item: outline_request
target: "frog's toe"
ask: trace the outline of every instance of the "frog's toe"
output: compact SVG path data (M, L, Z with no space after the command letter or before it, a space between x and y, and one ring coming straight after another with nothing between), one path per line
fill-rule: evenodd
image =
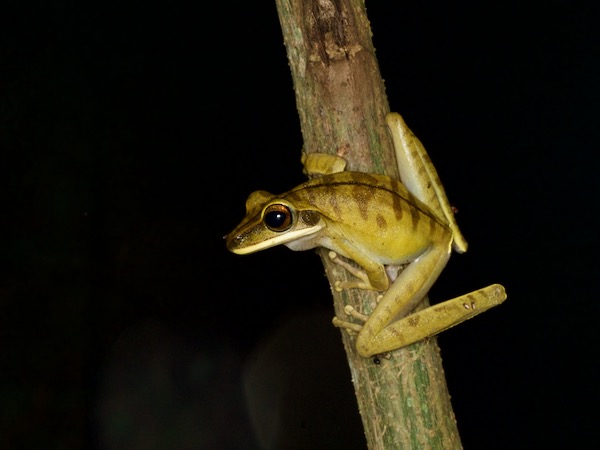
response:
M363 326L358 324L339 319L338 317L334 317L332 320L333 325L339 328L345 329L347 331L351 333L358 333L362 330Z
M363 322L365 322L368 320L368 316L361 313L356 310L355 308L350 305L346 305L344 308L345 313Z

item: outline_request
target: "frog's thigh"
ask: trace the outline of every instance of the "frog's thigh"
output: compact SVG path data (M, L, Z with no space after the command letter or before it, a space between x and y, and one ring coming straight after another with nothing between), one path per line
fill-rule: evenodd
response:
M468 244L462 235L454 217L454 212L449 202L436 170L429 157L423 145L408 127L401 116L397 113L389 113L386 117L386 121L392 135L401 181L409 191L425 204L440 218L444 218L451 229L454 236L454 249L461 254L467 250Z
M405 339L404 335L394 336L397 329L392 327L395 318L404 316L413 310L425 296L447 263L450 253L450 241L449 236L446 242L440 242L429 249L406 267L386 292L364 326L357 339L356 346L359 353L364 356L381 353L380 347L385 345L387 351L402 347Z

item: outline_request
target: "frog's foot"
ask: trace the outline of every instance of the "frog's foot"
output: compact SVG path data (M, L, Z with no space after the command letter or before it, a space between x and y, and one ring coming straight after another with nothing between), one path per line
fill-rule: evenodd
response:
M357 288L360 289L372 289L369 279L366 272L358 268L339 258L336 252L331 251L327 254L331 260L342 267L359 280L352 281L336 281L333 286L338 293L345 289Z
M361 331L363 327L363 325L341 319L335 316L332 321L333 325L337 327L342 328L348 331L353 333L357 333ZM363 314L359 312L354 308L350 305L346 305L344 308L345 313L350 316L364 323L368 320L368 316Z

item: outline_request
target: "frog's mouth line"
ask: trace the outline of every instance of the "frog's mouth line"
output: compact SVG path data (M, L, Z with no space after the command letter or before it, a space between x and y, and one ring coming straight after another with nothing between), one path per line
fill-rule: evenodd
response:
M309 237L320 231L324 227L318 226L314 226L306 228L284 232L264 241L255 244L233 249L231 250L236 254L243 255L253 253L264 249L273 247L282 244L286 245L293 250L302 250L314 247L314 245L305 246L304 244L305 238Z

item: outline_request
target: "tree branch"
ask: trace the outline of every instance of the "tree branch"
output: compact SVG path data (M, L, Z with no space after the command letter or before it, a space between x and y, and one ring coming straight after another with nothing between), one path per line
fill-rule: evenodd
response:
M295 91L305 151L338 154L348 160L348 170L382 173L398 178L392 145L384 120L389 107L371 38L371 32L363 0L276 0ZM369 449L462 449L449 397L438 348L435 338L392 352L390 359L381 359L377 365L374 360L357 356L354 346L354 337L341 330ZM355 289L334 294L335 314L344 318L344 306L350 304L360 311L371 312L375 304L375 293ZM320 250L330 282L346 279L348 274L328 259L326 251Z

